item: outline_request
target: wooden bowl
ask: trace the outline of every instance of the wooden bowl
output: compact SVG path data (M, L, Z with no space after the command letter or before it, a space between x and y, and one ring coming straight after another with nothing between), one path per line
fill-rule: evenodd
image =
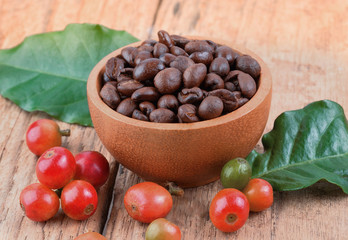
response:
M102 100L99 94L101 87L101 80L107 60L119 54L121 49L116 50L103 58L93 69L89 76L87 84L87 96L91 116L95 129L103 144L119 163L134 172L147 181L152 181L160 183L173 182L183 187L192 187L204 185L218 179L223 165L228 161L236 157L246 157L254 147L262 135L268 118L271 101L271 94L272 84L269 69L259 56L242 47L237 47L227 42L211 39L217 43L223 44L231 47L240 53L250 55L258 61L262 69L256 94L242 107L226 115L210 120L192 123L162 123L146 122L130 118L118 113L106 105ZM127 46L140 46L140 41ZM188 37L194 39L205 39L196 37Z

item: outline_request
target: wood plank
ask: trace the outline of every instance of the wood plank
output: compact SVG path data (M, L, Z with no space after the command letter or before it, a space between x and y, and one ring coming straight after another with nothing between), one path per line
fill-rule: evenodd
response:
M300 108L313 101L323 99L331 99L341 104L348 113L348 99L346 95L348 88L347 80L348 68L344 63L348 62L348 25L345 19L348 5L345 1L326 2L322 1L304 1L300 3L292 1L232 1L169 1L163 0L160 6L151 36L157 40L157 30L164 29L173 34L212 36L244 45L261 56L270 67L273 77L273 101L269 119L265 132L272 128L274 119L283 111ZM327 183L319 183L304 190L289 192L276 192L274 206L266 211L259 213L252 213L246 225L236 233L225 234L215 229L209 220L208 211L211 199L223 187L217 182L194 189L187 189L183 198L174 197L174 206L167 218L177 224L183 232L183 239L344 239L348 232L346 225L348 218L343 209L347 209L348 199L341 190ZM118 173L116 182L114 203L106 233L107 239L143 239L147 225L132 220L125 211L122 201L127 189L142 180L126 169L121 168Z
M171 33L191 35L212 36L244 45L262 57L269 66L273 75L273 102L266 131L270 130L277 115L286 110L297 109L313 101L326 98L336 101L348 112L347 82L348 68L348 23L346 19L348 5L345 0L326 1L322 0L292 1L258 1L254 0L218 1L199 0L125 1L90 1L86 0L66 1L52 0L48 1L30 0L18 1L0 0L0 48L12 47L22 41L28 35L48 31L62 30L68 23L83 22L99 23L115 29L124 29L139 38L145 39L149 36L156 37L157 30L164 29ZM73 136L64 139L63 146L69 147L74 154L82 150L96 150L104 153L112 165L113 173L106 186L100 189L99 196L100 203L96 214L86 221L79 222L68 219L61 212L53 219L45 223L35 223L24 217L18 203L19 192L27 185L37 181L34 170L36 159L25 146L24 135L27 127L31 122L48 116L42 113L27 113L0 96L0 111L2 115L0 126L0 239L73 239L76 235L90 230L102 232L111 198L114 195L112 211L105 230L105 235L109 239L143 239L147 225L136 222L129 217L123 206L123 196L128 188L141 180L128 170L121 168L116 172L117 164L100 142L93 129L58 122L62 127L71 128ZM342 191L326 183L320 183L310 188L298 191L275 193L275 202L271 209L258 214L251 214L247 224L238 232L231 234L224 234L213 227L208 216L208 209L211 199L221 188L220 182L216 182L205 186L186 190L184 197L174 197L174 206L167 218L178 224L184 234L182 239L343 239L348 235L346 210L348 205L348 199ZM116 184L114 182L117 173Z
M35 174L36 157L27 149L25 142L25 132L30 123L41 118L49 118L45 113L29 113L22 110L10 101L0 97L0 113L5 113L0 124L1 135L0 140L0 225L0 233L1 239L72 239L76 236L88 231L102 232L106 221L113 190L118 165L102 145L93 128L88 128L57 122L63 128L70 128L72 133L69 138L64 138L62 146L66 147L74 154L84 150L95 150L104 154L111 164L111 175L108 181L98 192L99 203L96 213L86 221L71 220L63 214L61 209L52 220L42 223L33 222L25 217L19 205L19 194L24 187L37 181ZM116 29L126 29L137 37L147 37L147 31L142 24L151 25L156 6L151 4L138 8L139 2L85 1L20 1L20 4L14 4L14 1L3 0L0 5L0 48L7 48L12 47L21 42L26 36L47 31L61 30L69 23L79 22L106 23L105 25ZM144 13L148 13L142 17L142 23L137 25L128 25L135 17ZM112 8L117 9L117 15L113 12L105 11Z

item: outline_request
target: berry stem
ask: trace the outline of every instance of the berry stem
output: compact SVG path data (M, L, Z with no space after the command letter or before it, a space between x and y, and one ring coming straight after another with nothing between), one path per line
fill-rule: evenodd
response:
M70 129L65 129L63 130L59 130L61 136L70 136Z
M172 195L179 196L183 196L184 194L184 190L173 182L168 182L166 183L166 187L167 187L170 194Z

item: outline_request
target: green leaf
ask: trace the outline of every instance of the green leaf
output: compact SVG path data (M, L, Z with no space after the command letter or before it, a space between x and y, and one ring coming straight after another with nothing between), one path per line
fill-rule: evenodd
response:
M341 187L344 192L348 194L348 123L341 106L334 102L326 100L312 103L300 110L285 112L278 117L275 121L273 130L263 136L262 141L265 151L264 153L259 153L252 151L247 158L252 167L252 174L253 178L262 178L270 182L275 190L284 191L301 189L309 186L322 179L326 180Z
M60 120L70 123L76 123L88 126L92 126L91 120L88 108L86 94L86 82L90 72L96 63L109 53L123 46L139 40L124 31L116 31L100 25L90 24L70 24L63 31L40 34L28 37L19 45L11 49L0 50L0 95L11 100L22 108L27 111L43 111Z

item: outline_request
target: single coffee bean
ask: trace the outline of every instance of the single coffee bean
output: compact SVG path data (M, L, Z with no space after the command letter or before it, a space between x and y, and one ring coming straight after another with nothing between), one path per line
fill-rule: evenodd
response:
M242 106L250 100L247 98L241 98L239 99L238 100L238 107L241 107Z
M163 108L159 108L157 109L156 109L150 113L149 118L151 122L166 123L171 123L176 122L176 115L171 110Z
M207 68L204 64L200 63L192 65L191 66L187 68L183 74L183 79L184 87L187 88L198 87L203 82L205 77L207 73Z
M222 77L226 76L230 71L230 67L228 61L225 59L227 58L219 57L213 60L210 66L209 71L209 72L213 73L212 72L217 74Z
M156 43L154 47L153 54L155 58L157 58L166 53L169 53L169 49L165 44L161 43Z
M224 85L225 89L226 89L232 92L235 91L239 90L238 89L234 83L230 82L225 82Z
M173 47L174 46L174 42L173 41L168 33L169 32L163 31L165 30L162 30L158 31L158 34L159 42L164 44L169 48Z
M229 73L225 79L225 81L231 82L235 85L237 90L240 90L245 97L250 99L256 92L256 85L255 81L250 75L238 70L234 70ZM229 87L232 88L232 86Z
M209 96L214 96L218 97L223 101L224 107L224 111L226 112L230 112L238 108L238 99L241 98L241 93L239 92L232 92L226 89L218 89L209 92Z
M133 93L135 91L140 88L144 87L144 85L136 80L131 79L129 80L122 81L117 84L117 89L120 94L124 96L130 97Z
M102 77L102 81L103 85L106 84L106 83L111 81L111 79L107 76L106 72L104 72Z
M145 115L139 110L135 109L132 114L132 118L144 121L149 121L148 117Z
M235 59L240 55L231 48L227 46L221 46L217 48L215 52L215 56L216 58L221 57L226 58L226 59L231 67L233 66Z
M165 95L162 95L164 96L160 97L157 103L157 107L160 108L166 108L174 112L176 112L178 108L179 104L179 103L177 99L174 95L170 95L169 94Z
M133 100L132 102L131 98L127 98L122 101L121 101L116 110L119 113L126 116L131 117L133 112L137 107L137 105Z
M139 105L139 108L143 114L145 114L146 116L150 116L149 115L152 111L156 109L155 105L152 103L147 101L143 101L145 102L141 102Z
M182 73L189 67L195 64L194 61L187 57L183 56L177 56L175 60L170 63L170 67L176 68L180 70Z
M123 49L122 48L121 54L124 60L130 65L134 67L135 65L134 60L136 56L138 53L138 49L134 47L127 47Z
M170 53L166 53L162 55L158 58L163 62L165 62L163 63L167 66L171 65L169 64L176 59L176 56Z
M174 92L180 88L182 80L182 74L178 69L174 68L167 68L157 73L157 74L154 79L154 84L158 91L163 94L173 93Z
M212 119L218 117L222 114L224 106L224 105L222 101L219 97L213 96L208 96L203 100L199 106L198 111L199 116L203 119L207 120Z
M120 74L122 74L126 75L130 77L133 75L134 68L124 68L120 70Z
M203 82L203 87L209 91L210 91L218 89L223 89L224 87L224 82L220 76L214 73L211 73L207 74Z
M113 85L117 90L117 81L110 81L107 83Z
M131 99L136 102L147 101L153 102L157 101L160 95L156 89L157 88L151 87L145 87L135 90L131 96Z
M238 84L243 96L244 96L249 99L256 93L256 84L254 79L248 74L244 73L240 73L239 75L238 73Z
M191 59L196 63L202 63L208 66L213 61L213 57L212 53L208 52L194 52L188 57Z
M100 92L100 95L102 99L110 108L115 109L117 108L121 101L121 99L117 91L115 86L109 82L102 87L102 88Z
M132 77L129 76L125 74L120 74L117 78L117 82L120 82L129 80L133 80Z
M145 51L141 51L141 53L140 51L134 60L135 65L138 65L141 61L151 58L153 58L153 56L151 52Z
M214 51L214 49L207 41L203 40L192 40L185 45L185 50L188 54L192 54L194 52L208 52L213 53Z
M172 40L173 40L174 44L179 47L184 48L185 46L190 40L184 37L177 35L170 35Z
M141 45L142 46L146 45L150 46L154 46L158 41L152 39L148 39L144 41L143 41Z
M152 58L144 60L137 65L134 69L133 76L134 79L141 82L144 81L149 80L154 78L157 73L165 68L165 67L164 63L160 60L156 58Z
M200 88L196 87L194 87L189 89L187 88L182 89L180 93L179 91L178 98L179 102L183 104L188 104L199 103L203 98L203 92Z
M175 46L174 46L170 48L171 55L172 54L176 56L184 56L188 57L189 56L182 48Z
M218 48L217 47L221 46L220 45L215 43L214 41L210 40L206 40L207 43L211 46L212 46L214 51Z
M108 60L105 67L105 72L108 77L112 79L116 80L117 78L120 74L120 70L124 68L125 66L125 60L122 59L117 57L113 57Z
M259 75L260 75L261 69L260 65L259 64L255 59L248 55L245 55L237 57L236 62L236 69L239 70L243 71L243 72L248 74L256 80Z
M154 49L154 47L150 45L143 45L138 47L138 52L146 51L152 53Z
M182 121L180 122L187 123L198 122L199 120L198 116L195 114L197 114L197 110L196 106L195 106L191 104L182 104L178 109L178 118Z

